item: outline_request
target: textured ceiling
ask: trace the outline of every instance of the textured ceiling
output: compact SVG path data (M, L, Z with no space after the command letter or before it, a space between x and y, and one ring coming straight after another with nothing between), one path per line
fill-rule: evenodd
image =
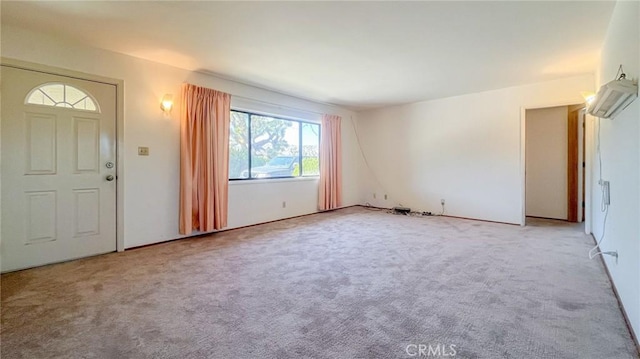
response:
M238 2L117 2L113 1L53 2L2 2L2 23L50 33L97 47L183 68L208 72L245 83L308 99L345 106L356 110L451 96L594 72L614 2L583 1L551 2Z

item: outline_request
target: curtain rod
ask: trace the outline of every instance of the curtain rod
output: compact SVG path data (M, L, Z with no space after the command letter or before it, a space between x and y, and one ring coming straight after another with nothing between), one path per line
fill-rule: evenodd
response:
M314 111L302 109L290 106L284 105L256 99L238 95L235 95L231 94L232 99L235 97L247 100L265 104L277 107L277 108L294 110L297 111L315 114L322 115L326 113Z

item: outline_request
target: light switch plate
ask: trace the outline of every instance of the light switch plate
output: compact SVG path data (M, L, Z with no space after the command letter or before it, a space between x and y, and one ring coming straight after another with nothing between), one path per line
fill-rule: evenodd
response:
M141 156L149 156L149 147L138 147L138 155Z

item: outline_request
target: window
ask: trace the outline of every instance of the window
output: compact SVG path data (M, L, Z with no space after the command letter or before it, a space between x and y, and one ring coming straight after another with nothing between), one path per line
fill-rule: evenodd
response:
M230 180L311 176L319 176L319 150L320 128L319 124L295 120L284 119L235 110L231 114L229 149L229 176Z
M62 107L97 112L98 110L94 100L88 94L81 90L70 85L54 83L48 83L40 86L32 90L27 97L26 103L40 105L56 107Z

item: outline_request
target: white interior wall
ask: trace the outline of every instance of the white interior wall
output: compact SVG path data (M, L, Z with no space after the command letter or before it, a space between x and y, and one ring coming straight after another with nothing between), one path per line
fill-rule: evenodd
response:
M578 222L584 222L585 220L582 212L586 212L586 204L585 199L586 189L585 184L586 162L585 149L586 151L585 132L585 121L586 107L579 111L578 122L578 196L577 206L578 216ZM590 164L588 168L592 168Z
M526 143L525 147L526 175L526 215L531 216L567 220L567 205L568 185L567 181L568 141L568 106L526 110Z
M603 256L628 317L636 334L640 334L640 103L637 99L614 119L601 119L600 145L602 158L602 179L610 181L610 204L606 224L606 235L601 245L602 251L617 251L619 256L617 260L610 256ZM610 22L602 52L601 62L598 79L598 86L614 79L621 63L628 77L636 82L640 77L640 3L619 1L616 5ZM601 188L598 184L599 176L598 160L596 156L592 182L593 218L593 234L599 240L603 233L605 213L600 211L601 195ZM597 119L594 128L597 132Z
M420 211L440 212L440 199L446 199L446 211L448 215L518 224L522 222L524 185L521 170L521 108L537 108L583 102L580 92L594 89L593 75L583 75L553 81L489 91L442 99L380 109L360 113L357 123L364 154L369 162L371 171L363 177L369 179L365 191L365 200L376 206L389 207L400 203ZM378 195L376 199L371 195L375 193L389 193L389 200L385 201Z
M343 117L343 170L344 206L358 204L361 199L359 176L362 166L361 155L356 144L351 120L357 114L344 109L297 98L200 73L193 72L75 43L66 42L50 35L7 26L2 24L2 57L32 62L107 77L124 80L124 199L124 239L126 248L155 243L178 238L179 139L179 96L181 83L187 82L223 91L232 94L232 104L257 111L319 119L318 113L336 114ZM229 228L248 225L310 213L317 212L317 179L285 179L231 184L229 191ZM159 108L160 100L165 93L173 93L176 105L170 117L165 117ZM137 146L147 146L151 149L149 157L138 157ZM282 208L282 201L288 202L286 208Z

